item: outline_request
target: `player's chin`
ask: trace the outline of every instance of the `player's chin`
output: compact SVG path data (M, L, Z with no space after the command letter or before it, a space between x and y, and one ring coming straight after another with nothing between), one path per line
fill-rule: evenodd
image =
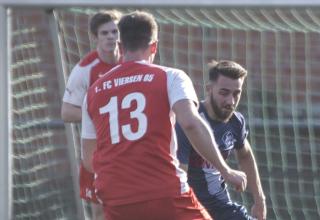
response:
M104 47L104 51L109 52L111 52L115 50L116 46L116 44L106 44Z
M225 107L223 108L223 112L225 115L229 115L233 113L234 112L234 108Z

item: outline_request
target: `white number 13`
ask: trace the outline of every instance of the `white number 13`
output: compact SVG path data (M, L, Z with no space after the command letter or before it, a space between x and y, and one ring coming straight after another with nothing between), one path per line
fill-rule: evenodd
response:
M142 137L146 133L147 127L147 117L143 112L145 108L146 102L145 96L142 93L136 92L128 94L124 97L121 103L121 109L126 109L130 108L132 101L136 101L137 105L136 109L130 112L130 118L134 119L134 118L138 120L138 128L136 132L133 132L130 124L126 124L121 126L121 131L124 137L128 140L133 141L138 139ZM107 104L99 109L100 114L110 113L109 118L110 132L111 140L112 144L116 144L120 142L119 127L119 121L118 116L119 112L118 107L118 96L113 96Z

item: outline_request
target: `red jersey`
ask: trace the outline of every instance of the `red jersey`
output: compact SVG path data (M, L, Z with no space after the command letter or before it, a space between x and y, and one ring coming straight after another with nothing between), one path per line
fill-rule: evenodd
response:
M115 66L118 64L109 64L102 61L98 54L96 50L87 54L72 70L68 79L65 92L63 98L63 102L64 102L78 106L82 106L83 100L88 89L96 80ZM94 195L92 183L95 175L90 173L81 166L80 167L79 179L80 185L80 197L88 200L92 199L92 195Z
M85 95L90 85L92 85L96 80L115 66L118 64L110 64L103 62L99 56L97 51L92 51L85 56L72 70L68 79L63 99L63 102L69 103L77 106L81 106Z
M166 197L173 197L181 195L189 190L187 183L186 173L179 168L179 164L176 156L177 146L174 128L174 114L171 110L173 104L182 99L189 99L197 102L197 97L190 79L183 71L151 64L141 61L127 62L119 65L99 79L89 88L86 100L83 107L82 130L82 138L97 139L97 148L93 157L93 168L96 175L95 186L102 201L112 205L132 203Z

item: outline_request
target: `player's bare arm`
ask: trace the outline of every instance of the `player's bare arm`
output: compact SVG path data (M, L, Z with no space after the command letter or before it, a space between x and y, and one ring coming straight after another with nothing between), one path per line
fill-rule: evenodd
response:
M65 102L62 103L61 112L61 117L64 122L74 122L72 123L80 122L81 120L81 107Z
M262 188L256 163L251 147L248 141L249 140L246 140L243 148L237 150L237 156L241 170L245 172L247 175L248 184L248 188L252 194L254 199L254 204L251 210L252 214L252 216L257 218L259 220L265 220L266 218L266 209L265 196Z
M215 143L214 138L207 125L200 116L196 107L194 103L190 100L185 99L177 102L173 105L173 110L176 114L178 122L184 131L186 135L196 150L200 155L211 163L219 170L226 181L232 184L241 191L245 190L247 182L245 173L231 169L226 163L222 157Z
M82 138L82 145L81 143L82 151L82 162L84 166L88 171L93 173L92 162L93 153L94 153L96 146L96 139L86 139Z

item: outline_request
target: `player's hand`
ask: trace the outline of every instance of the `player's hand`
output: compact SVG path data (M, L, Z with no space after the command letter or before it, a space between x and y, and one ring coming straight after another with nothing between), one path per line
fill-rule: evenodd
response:
M241 171L230 169L227 173L223 175L223 177L226 181L227 182L233 185L237 191L242 192L246 189L247 183L247 177L245 173Z
M251 209L251 213L252 217L254 217L259 220L266 220L266 212L267 214L265 199L260 199L262 200L256 200Z
M95 203L99 203L98 199L96 195L94 185L93 186L94 180L94 173L92 173L85 169L82 163L81 163L79 176L80 192L80 197L85 200L91 202Z

